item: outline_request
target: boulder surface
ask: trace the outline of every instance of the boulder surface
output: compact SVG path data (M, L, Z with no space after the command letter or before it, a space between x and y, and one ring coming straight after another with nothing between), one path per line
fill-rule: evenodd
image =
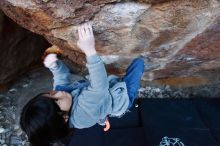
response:
M126 68L133 58L141 56L145 59L146 66L144 76L144 81L157 81L157 83L177 84L196 85L206 84L210 82L217 81L220 67L220 0L140 0L136 1L114 0L0 0L0 8L12 19L22 26L34 32L44 36L50 43L58 46L64 50L64 54L74 62L81 64L85 63L83 54L77 47L76 43L78 38L77 33L77 26L88 21L92 21L96 40L96 47L106 64L109 72L123 73Z

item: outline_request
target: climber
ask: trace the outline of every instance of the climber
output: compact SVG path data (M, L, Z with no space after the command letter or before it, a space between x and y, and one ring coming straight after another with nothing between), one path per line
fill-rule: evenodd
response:
M87 66L89 73L89 80L81 80L71 83L70 78L70 72L66 65L62 61L57 58L56 54L48 54L44 60L44 65L52 72L54 81L53 87L53 91L45 92L38 95L29 101L23 108L20 121L21 127L26 133L32 145L45 146L66 136L68 132L68 128L77 128L79 129L91 127L97 123L104 126L104 131L107 131L110 127L110 123L107 117L120 117L131 108L137 95L137 92L140 86L140 82L144 69L144 61L140 58L136 58L127 69L125 76L122 78L112 75L107 77L107 74L103 62L95 50L95 44L92 27L90 23L86 23L78 27L78 33L79 39L77 43L78 47L85 53L87 61L86 67Z

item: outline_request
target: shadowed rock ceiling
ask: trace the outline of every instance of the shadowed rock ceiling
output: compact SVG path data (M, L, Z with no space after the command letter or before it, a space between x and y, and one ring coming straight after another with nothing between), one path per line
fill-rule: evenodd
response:
M136 1L104 0L0 0L0 6L3 11L7 15L20 25L34 32L44 36L50 43L58 46L64 50L64 55L68 56L72 61L80 64L84 64L84 56L76 46L76 42L78 38L76 29L79 24L88 21L92 21L96 40L96 48L105 61L110 72L115 72L122 73L130 61L135 57L140 56L144 57L146 65L144 80L148 81L171 78L183 78L193 76L202 77L201 83L206 82L206 77L211 78L219 72L220 66L220 0L142 0Z

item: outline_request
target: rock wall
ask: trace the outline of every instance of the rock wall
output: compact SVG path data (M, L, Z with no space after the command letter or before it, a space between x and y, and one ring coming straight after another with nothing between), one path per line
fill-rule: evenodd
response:
M170 83L176 82L177 84L186 81L190 83L206 84L217 80L220 67L220 0L138 0L140 1L118 0L1 0L0 5L1 9L10 17L19 24L28 29L45 37L49 42L58 46L64 50L64 54L68 56L71 60L79 64L84 64L84 58L82 52L77 48L76 43L78 37L76 29L79 24L88 21L92 21L96 39L96 48L106 62L109 72L113 72L122 73L134 57L141 56L145 59L146 67L144 78L145 81L154 81L161 83Z
M46 48L48 47L49 43L43 38L42 37L22 28L19 26L6 16L0 11L0 52L1 50L0 57L0 85L6 84L10 82L18 77L40 61L43 53Z

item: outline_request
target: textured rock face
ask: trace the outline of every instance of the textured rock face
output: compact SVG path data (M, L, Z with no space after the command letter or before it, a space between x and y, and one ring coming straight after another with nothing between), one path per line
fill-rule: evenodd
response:
M47 41L38 35L35 34L22 28L15 23L7 17L0 11L0 52L1 50L0 57L0 65L1 69L0 74L0 85L3 84L7 83L13 80L28 70L31 66L32 65L36 64L40 60L45 48L49 45Z
M141 0L133 2L113 0L44 0L1 0L0 5L2 10L10 17L25 28L42 35L46 37L48 41L64 49L64 52L71 60L80 64L84 63L83 59L83 55L76 46L77 34L76 29L78 25L86 21L92 21L96 39L96 48L108 65L109 71L116 71L120 73L125 69L132 59L140 55L144 57L146 64L146 69L144 79L149 81L153 80L162 79L173 77L177 78L190 76L209 77L218 73L220 66L220 0Z

